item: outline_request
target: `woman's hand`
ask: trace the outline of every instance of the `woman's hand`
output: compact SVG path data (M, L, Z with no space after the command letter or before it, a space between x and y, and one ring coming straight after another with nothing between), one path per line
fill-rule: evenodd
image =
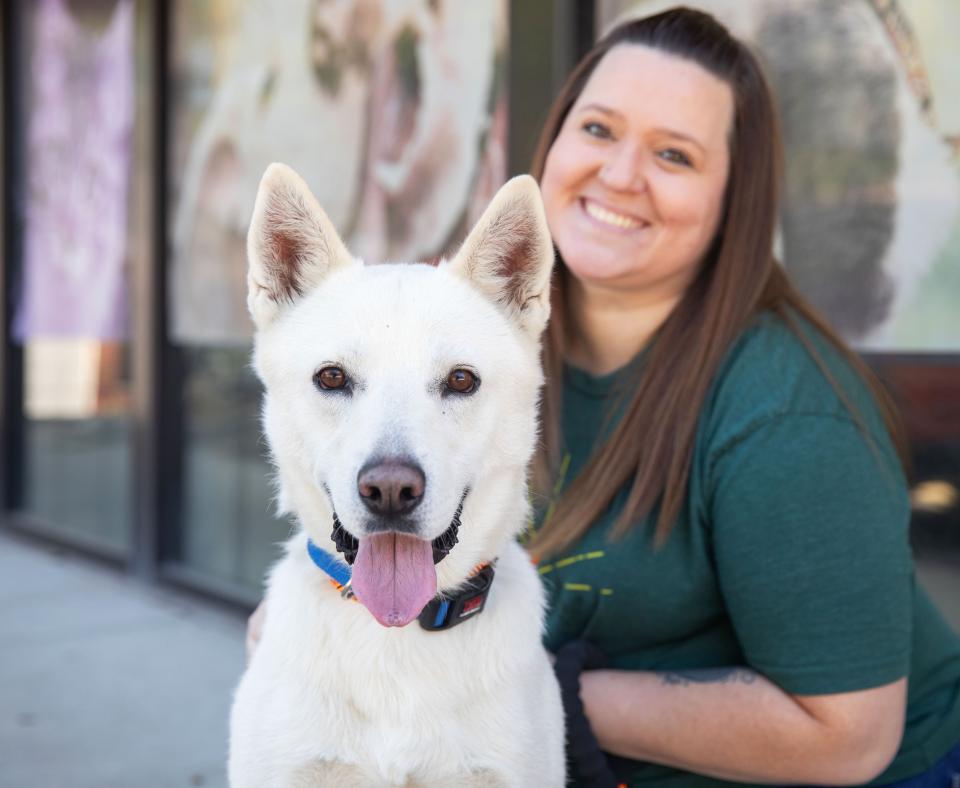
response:
M262 600L247 620L247 627L245 643L246 659L248 665L258 644L261 638L266 615L266 603Z

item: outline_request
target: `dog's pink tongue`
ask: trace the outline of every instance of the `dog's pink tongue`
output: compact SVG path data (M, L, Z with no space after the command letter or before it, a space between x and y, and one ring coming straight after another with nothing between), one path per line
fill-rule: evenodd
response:
M418 616L424 607L436 594L436 577L431 543L405 534L391 532L372 535L359 540L359 548L353 565L351 586L357 598L383 626L404 626Z

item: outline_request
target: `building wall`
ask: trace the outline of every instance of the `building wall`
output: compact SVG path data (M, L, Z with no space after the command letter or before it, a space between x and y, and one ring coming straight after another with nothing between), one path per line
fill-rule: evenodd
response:
M590 41L583 3L472 3L445 6L428 2L330 4L306 0L280 5L253 0L158 3L147 0L41 0L4 5L4 25L15 19L23 51L4 53L4 69L25 99L21 109L4 92L5 135L12 131L26 153L22 176L11 170L8 137L3 175L8 240L3 277L15 294L5 316L3 450L6 522L111 557L135 570L250 602L291 523L273 516L271 473L258 425L259 386L248 366L250 331L244 304L244 235L259 175L271 160L285 160L303 173L354 251L370 259L433 259L456 244L506 174L525 169L546 107L573 59ZM954 111L960 62L937 30L949 26L950 4L713 0L703 3L759 45L781 99L790 164L780 246L786 266L808 294L883 375L901 405L915 447L914 539L919 554L960 578L960 122ZM95 167L117 174L126 214L109 240L121 245L120 260L86 269L81 278L53 266L31 280L42 304L50 293L65 304L56 317L25 314L25 265L39 265L22 245L33 221L60 238L66 221L91 226L82 195L45 217L30 209L67 180L82 194L84 173L71 171L73 150L113 152L86 170L90 188L104 184ZM79 85L132 116L123 144L90 145L81 106L58 133L67 164L43 180L50 142L36 137L39 117L56 131L59 114L44 109L39 79L59 45L80 65L105 56L126 2L131 2L130 51L116 61L125 78ZM663 3L603 1L596 5L598 31L627 15L657 10ZM840 53L837 41L853 41L841 63L810 52ZM426 177L436 187L422 193L413 186ZM823 47L796 46L814 35Z

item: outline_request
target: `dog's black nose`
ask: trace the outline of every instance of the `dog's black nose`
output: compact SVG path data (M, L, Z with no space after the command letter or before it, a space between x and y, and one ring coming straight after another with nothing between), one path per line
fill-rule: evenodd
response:
M423 471L415 464L405 459L379 459L363 467L358 474L358 492L368 510L375 514L386 516L391 516L407 514L416 508L422 500L426 481Z

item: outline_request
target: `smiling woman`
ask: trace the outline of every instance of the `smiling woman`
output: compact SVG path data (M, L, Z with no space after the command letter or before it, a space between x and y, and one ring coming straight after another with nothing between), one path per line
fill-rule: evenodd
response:
M552 233L582 299L603 298L606 292L620 300L663 300L668 308L675 304L693 279L717 229L729 165L728 137L732 119L733 95L728 84L697 65L646 47L625 45L612 51L597 67L566 118L548 154L541 185ZM621 95L646 96L645 102L623 103Z
M584 57L553 104L534 164L559 257L545 355L544 440L534 468L543 507L529 547L538 558L549 601L546 644L555 654L567 721L568 757L576 785L675 786L892 783L922 775L932 785L948 784L949 760L937 762L960 741L960 643L914 582L907 537L908 511L900 422L873 376L797 292L772 254L780 171L780 144L773 99L754 55L706 13L677 9L617 27Z

